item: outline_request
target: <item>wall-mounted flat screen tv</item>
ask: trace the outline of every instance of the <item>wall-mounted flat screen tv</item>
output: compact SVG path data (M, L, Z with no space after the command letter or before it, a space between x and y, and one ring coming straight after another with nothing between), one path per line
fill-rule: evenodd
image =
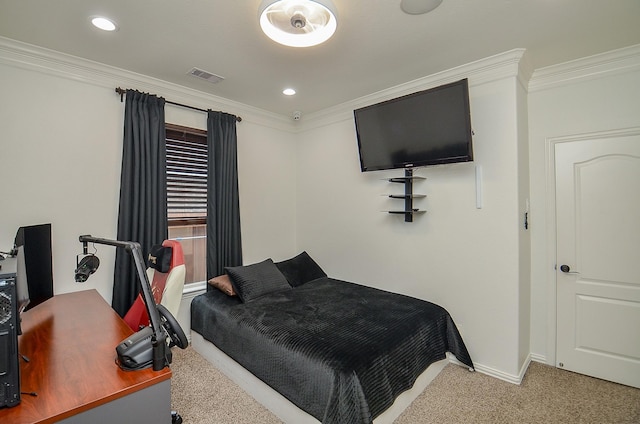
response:
M473 161L471 120L470 115L468 79L458 81L354 110L354 114L361 168L362 171L417 167L421 166Z

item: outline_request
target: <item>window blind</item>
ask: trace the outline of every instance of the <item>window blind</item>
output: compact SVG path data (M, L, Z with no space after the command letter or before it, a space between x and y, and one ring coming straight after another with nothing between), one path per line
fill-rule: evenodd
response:
M206 131L197 130L175 126L167 124L166 132L167 166L167 192L169 225L181 225L186 223L193 224L206 222L207 190L207 148Z

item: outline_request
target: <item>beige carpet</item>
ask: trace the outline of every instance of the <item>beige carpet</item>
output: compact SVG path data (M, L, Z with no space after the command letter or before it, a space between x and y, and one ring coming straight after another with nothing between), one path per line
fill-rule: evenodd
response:
M443 371L394 423L396 424L437 423L441 424L482 423L578 423L601 424L640 424L640 390L561 370L537 363L532 363L521 385L517 386L476 372L472 374L462 367L448 365ZM173 348L172 406L183 418L185 424L259 424L281 423L276 417L190 348L183 350Z

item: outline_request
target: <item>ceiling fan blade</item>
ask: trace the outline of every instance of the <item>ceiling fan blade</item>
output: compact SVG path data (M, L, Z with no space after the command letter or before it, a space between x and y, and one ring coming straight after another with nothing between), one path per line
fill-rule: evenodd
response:
M273 10L267 12L267 18L273 27L277 28L282 31L293 34L304 34L306 31L303 30L303 28L298 28L294 27L291 23L291 15L283 10Z
M311 22L315 25L319 25L323 26L327 24L331 17L328 11L320 8L315 8L305 13L305 15L307 22Z

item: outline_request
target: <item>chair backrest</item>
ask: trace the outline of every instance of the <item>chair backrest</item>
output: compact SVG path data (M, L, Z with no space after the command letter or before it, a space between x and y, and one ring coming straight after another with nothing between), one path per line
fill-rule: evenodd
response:
M185 278L186 270L184 263L184 256L181 244L175 240L165 240L162 244L163 247L171 249L171 257L168 272L161 272L153 267L147 268L147 275L150 282L152 291L156 304L162 304L175 318L179 310ZM130 309L125 316L124 320L132 330L137 331L143 326L149 326L149 319L142 295L139 295Z
M165 283L160 303L176 318L179 311L185 281L186 269L184 262L184 256L181 244L176 240L166 240L162 243L164 247L171 247L173 251L171 259L170 272L164 276Z

